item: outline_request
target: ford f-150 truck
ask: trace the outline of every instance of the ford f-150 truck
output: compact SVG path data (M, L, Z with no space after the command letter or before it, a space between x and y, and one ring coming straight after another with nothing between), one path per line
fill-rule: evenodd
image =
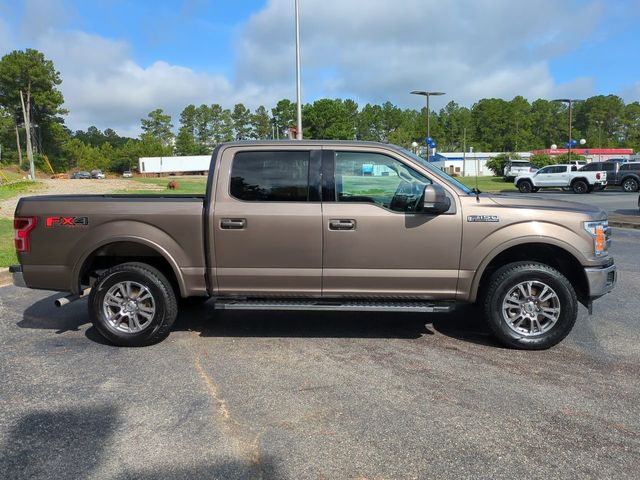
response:
M523 193L537 192L541 188L557 188L570 189L577 193L589 193L595 189L603 189L607 184L607 173L604 171L578 171L579 167L573 164L558 164L546 166L531 174L523 174L516 177L514 181L515 186Z
M21 198L15 213L16 247L20 264L11 268L16 286L70 292L56 301L59 306L87 295L90 318L98 331L115 345L138 346L155 343L167 336L183 299L213 299L212 307L223 309L271 309L430 312L447 312L459 303L479 303L490 328L501 341L517 348L538 349L554 346L568 334L576 321L579 301L591 311L592 301L610 291L616 283L616 267L607 250L610 241L607 214L597 208L575 203L485 194L472 190L411 152L387 144L329 141L221 143L213 152L205 195L174 196L152 195L77 195Z

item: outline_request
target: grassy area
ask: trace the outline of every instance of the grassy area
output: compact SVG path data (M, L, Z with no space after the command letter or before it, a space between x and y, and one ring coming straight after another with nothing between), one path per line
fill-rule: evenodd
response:
M0 200L3 200L14 197L23 193L33 191L38 189L42 187L41 183L36 182L26 181L17 181L13 182L4 184L0 184Z
M13 223L12 219L6 219L0 218L0 267L7 267L13 264L17 264L17 259L13 240L14 236Z
M142 194L162 193L165 194L197 194L195 195L205 194L207 177L205 176L199 176L197 177L176 177L146 178L140 177L133 179L131 187L125 190L120 191L116 193ZM178 188L171 190L167 188L167 184L172 181L176 181ZM141 184L139 189L135 185L136 183Z
M482 192L516 191L517 190L513 183L504 181L502 177L484 176L477 177L477 188ZM455 178L470 188L476 188L476 178L470 176L468 177L457 177Z

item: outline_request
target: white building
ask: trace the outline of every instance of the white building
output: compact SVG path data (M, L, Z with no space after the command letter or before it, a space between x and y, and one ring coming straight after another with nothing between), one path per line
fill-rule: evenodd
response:
M196 156L162 157L139 157L139 173L145 173L163 174L172 173L205 172L209 170L211 159L211 155L200 155Z
M452 175L459 176L490 176L495 173L487 167L485 163L498 155L503 154L503 152L471 152L467 153L459 152L439 152L430 158L432 164ZM523 159L527 159L531 156L531 152L520 152L516 155Z

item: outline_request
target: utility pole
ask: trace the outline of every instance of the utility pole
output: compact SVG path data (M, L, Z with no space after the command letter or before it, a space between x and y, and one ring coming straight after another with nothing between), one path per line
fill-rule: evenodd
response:
M23 113L25 125L26 136L26 140L27 156L29 161L31 178L32 181L35 181L35 170L31 140L29 112L25 106L22 90L20 90L20 94Z
M297 105L297 125L296 140L302 140L303 136L302 129L302 121L301 98L301 89L300 66L300 44L299 21L299 0L295 0L295 12L296 56L296 83Z
M15 122L16 143L18 153L19 161L19 166L22 167L23 161L22 152L20 143L20 139L18 126L17 119Z
M463 161L462 176L465 177L466 175L465 171L466 167L466 127L464 127L463 130Z

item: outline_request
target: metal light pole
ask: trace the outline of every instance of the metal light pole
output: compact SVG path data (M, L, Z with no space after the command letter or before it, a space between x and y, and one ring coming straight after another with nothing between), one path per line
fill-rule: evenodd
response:
M558 102L567 103L569 108L569 131L568 154L568 163L571 163L571 159L572 137L572 107L573 103L579 102L584 100L578 99L555 99L554 102Z
M427 137L430 137L430 104L429 100L430 96L436 96L445 95L445 92L427 91L412 91L411 94L417 95L421 95L426 97L427 119Z
M300 67L300 45L299 22L299 0L295 0L295 19L296 41L296 83L297 105L297 127L296 140L302 140L302 121L301 98L301 90Z

